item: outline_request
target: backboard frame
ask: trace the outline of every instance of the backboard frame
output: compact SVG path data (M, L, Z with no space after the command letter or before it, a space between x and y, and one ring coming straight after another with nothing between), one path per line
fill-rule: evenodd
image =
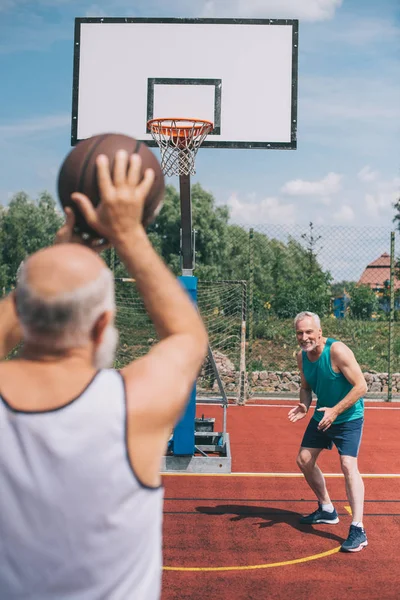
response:
M215 148L248 149L283 149L294 150L297 146L298 64L298 20L294 19L230 19L192 18L136 18L108 17L86 17L75 19L73 74L72 105L71 143L72 147L84 138L78 138L79 109L80 46L81 40L81 26L90 23L105 24L109 23L116 24L130 23L163 24L173 24L252 25L264 25L268 26L283 25L292 26L292 62L291 85L291 129L289 142L263 141L221 141L213 139L212 135L218 135L221 115L221 87L218 79L179 79L149 78L148 92L150 93L147 109L147 120L152 119L151 94L151 86L175 83L184 83L188 85L206 85L215 86L215 110L214 110L216 130L203 142L202 147ZM142 139L141 141L151 147L156 147L154 140ZM158 115L166 117L190 116L188 115ZM200 115L189 115L194 118Z

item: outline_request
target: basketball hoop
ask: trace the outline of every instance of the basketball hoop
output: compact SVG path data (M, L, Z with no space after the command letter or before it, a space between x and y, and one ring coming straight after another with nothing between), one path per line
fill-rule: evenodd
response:
M208 134L213 129L213 125L210 121L197 119L173 118L159 118L150 120L147 124L154 139L157 143L161 152L161 167L165 175L191 175L195 174L195 158L198 150L204 140Z

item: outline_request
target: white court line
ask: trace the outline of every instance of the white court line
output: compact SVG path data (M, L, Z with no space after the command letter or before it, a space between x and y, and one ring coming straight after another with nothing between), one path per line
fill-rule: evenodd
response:
M295 400L293 404L289 405L277 404L247 404L243 405L231 404L228 405L228 409L235 408L243 408L243 406L247 407L264 408L272 408L270 407L279 408L292 408L298 404ZM365 410L400 410L400 405L399 407L387 406L386 405L377 407L373 407L364 405ZM197 406L222 406L218 403L214 404L206 403L197 403ZM315 405L311 405L312 409Z
M275 473L271 472L262 473L246 472L218 473L201 473L179 472L173 472L162 472L162 476L185 476L208 477L252 477L275 478L304 478L303 473L279 472ZM372 474L368 473L360 475L364 478L378 479L383 478L391 479L394 478L400 478L400 473L386 474ZM324 473L324 478L343 478L343 473Z

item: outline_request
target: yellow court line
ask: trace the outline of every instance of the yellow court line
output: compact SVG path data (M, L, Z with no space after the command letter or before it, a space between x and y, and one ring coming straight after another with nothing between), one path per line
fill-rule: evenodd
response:
M349 505L345 505L344 507L347 512L351 515L352 515L352 511L350 506Z
M168 471L160 473L163 476L176 476L180 477L184 476L203 477L250 477L273 478L302 478L304 477L302 473L260 473L249 472L215 473L176 472ZM378 479L383 478L400 478L400 474L361 474L362 478L376 478ZM324 478L343 478L343 473L324 473Z
M318 554L302 558L279 562L254 565L237 566L215 567L172 567L164 566L163 569L167 571L176 571L197 572L201 571L205 572L220 571L238 571L262 569L285 566L308 562L314 560L320 559L334 554L340 551L340 545L331 550Z

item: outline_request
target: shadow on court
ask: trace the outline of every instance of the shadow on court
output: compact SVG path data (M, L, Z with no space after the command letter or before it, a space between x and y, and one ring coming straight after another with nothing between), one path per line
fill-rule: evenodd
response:
M317 537L328 539L342 543L344 538L333 533L318 529L318 526L302 525L299 523L299 519L302 515L296 512L269 507L263 507L231 504L229 505L220 505L213 507L200 506L196 507L196 511L200 513L212 516L233 515L230 519L231 522L240 521L247 519L260 519L260 521L253 524L259 526L260 529L271 527L278 524L284 523L303 534L313 535Z

